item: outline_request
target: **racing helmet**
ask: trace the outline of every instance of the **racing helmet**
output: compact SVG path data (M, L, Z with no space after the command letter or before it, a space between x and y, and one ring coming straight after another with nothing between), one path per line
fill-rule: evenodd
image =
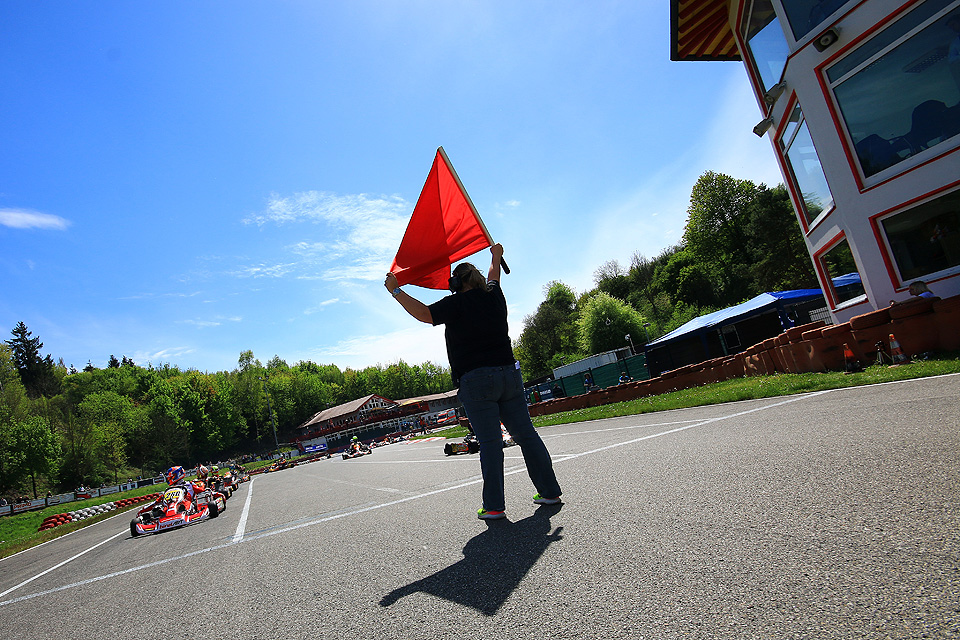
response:
M175 466L168 469L165 474L166 480L170 486L177 484L183 480L186 474L182 466Z
M197 472L197 478L202 481L206 479L209 474L209 469L203 465L199 465Z
M359 440L358 436L353 436L352 438L352 442L355 442Z

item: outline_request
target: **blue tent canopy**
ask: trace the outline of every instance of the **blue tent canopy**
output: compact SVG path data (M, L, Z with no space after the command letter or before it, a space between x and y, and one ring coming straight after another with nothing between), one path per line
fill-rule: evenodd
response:
M648 344L647 348L658 346L708 329L727 324L774 309L782 310L784 302L797 302L823 296L822 289L802 289L786 291L763 293L741 304L698 317L653 341ZM834 288L860 283L859 273L851 273L833 279Z
M672 341L688 334L722 325L772 309L778 308L782 302L788 300L798 302L803 300L822 296L822 291L818 289L803 289L781 292L763 293L741 304L698 317L688 322L674 330L649 343L647 347L652 347Z

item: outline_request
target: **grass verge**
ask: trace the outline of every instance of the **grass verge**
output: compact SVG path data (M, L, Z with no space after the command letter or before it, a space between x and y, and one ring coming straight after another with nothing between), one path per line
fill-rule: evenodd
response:
M76 511L80 509L128 498L155 493L164 489L167 485L153 485L125 492L57 505L52 505L38 510L0 517L0 558L6 557L116 515L116 510L76 522L70 522L42 532L38 532L40 525L49 516ZM143 504L129 507L130 510L138 508Z

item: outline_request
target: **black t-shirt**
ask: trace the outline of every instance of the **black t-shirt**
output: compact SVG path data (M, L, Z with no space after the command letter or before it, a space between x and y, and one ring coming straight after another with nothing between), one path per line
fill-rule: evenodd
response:
M447 296L429 306L434 326L444 324L447 350L454 384L459 387L459 380L462 375L476 368L490 366L513 365L515 361L508 332L506 302L498 282L489 281L489 292L478 288Z

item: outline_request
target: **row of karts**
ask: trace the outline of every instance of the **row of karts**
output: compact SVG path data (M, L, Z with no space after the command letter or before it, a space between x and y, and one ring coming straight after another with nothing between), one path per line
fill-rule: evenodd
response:
M136 537L143 534L158 533L216 517L226 509L226 502L243 481L250 480L242 466L221 471L214 467L212 475L206 467L200 465L196 480L187 480L185 470L179 466L172 467L164 474L169 487L156 500L140 509L130 523L131 536Z

